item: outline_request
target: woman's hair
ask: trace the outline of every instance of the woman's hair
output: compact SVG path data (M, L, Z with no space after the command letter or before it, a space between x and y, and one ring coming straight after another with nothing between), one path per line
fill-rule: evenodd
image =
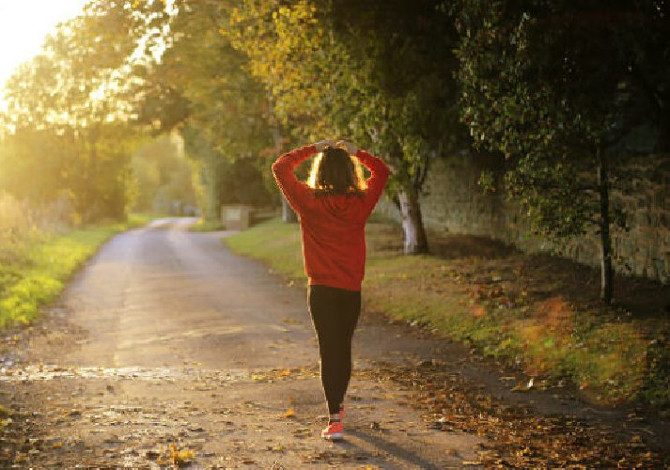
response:
M308 186L314 189L317 196L335 194L347 194L362 195L366 188L361 165L357 158L349 155L345 149L338 147L331 147L327 147L314 159L308 180Z

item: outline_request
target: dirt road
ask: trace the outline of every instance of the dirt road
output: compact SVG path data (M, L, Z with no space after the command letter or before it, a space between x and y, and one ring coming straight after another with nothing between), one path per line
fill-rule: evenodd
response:
M172 462L191 463L191 468L459 468L481 462L482 449L490 448L497 433L455 425L461 409L452 410L453 427L414 406L411 388L400 385L417 369L433 367L437 358L445 364L444 390L451 379L470 384L473 390L492 389L509 408L529 399L527 395L513 394L494 366L483 364L462 348L405 325L387 323L378 316L364 311L354 338L354 373L347 397L346 442L328 443L319 438L326 411L318 374L317 344L305 304L305 289L288 286L260 264L233 255L220 243L225 232L196 233L185 230L195 219L163 219L112 238L74 278L60 299L33 328L14 332L5 338L0 365L0 403L7 423L0 452L0 463L21 467L155 467ZM569 413L582 406L566 398L539 393L530 400L547 413ZM455 404L459 395L475 395L456 391L450 395ZM592 410L599 417L608 413Z
M221 243L222 232L198 233L184 230L194 219L165 219L115 237L80 271L55 307L19 346L20 362L8 368L12 375L4 375L3 391L23 405L32 426L32 442L18 456L20 462L36 465L149 465L170 454L166 449L173 442L179 450L194 450L196 467L249 465L253 467L297 468L309 464L354 468L370 465L386 468L438 468L474 459L479 438L458 432L448 433L428 428L416 412L398 403L406 394L386 383L353 377L349 388L346 443L325 443L317 436L324 424L326 411L319 380L316 341L301 289L287 287L261 265L230 254ZM362 319L354 342L355 369L371 368L378 359L415 362L431 355L430 347L378 323Z

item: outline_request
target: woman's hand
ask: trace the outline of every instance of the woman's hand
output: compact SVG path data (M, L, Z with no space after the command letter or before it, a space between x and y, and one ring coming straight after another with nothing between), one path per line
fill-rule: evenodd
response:
M357 153L358 149L355 145L349 142L344 140L341 140L335 143L336 146L343 148L351 155L355 155Z
M326 147L334 145L332 140L321 140L323 141L316 142L314 145L317 151L318 152L319 152L323 151Z

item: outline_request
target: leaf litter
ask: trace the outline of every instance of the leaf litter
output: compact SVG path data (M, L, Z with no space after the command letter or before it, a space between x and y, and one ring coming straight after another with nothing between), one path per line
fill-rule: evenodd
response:
M422 410L427 425L444 432L463 431L485 437L490 442L480 449L478 460L468 461L462 464L483 465L488 468L515 467L528 468L550 466L571 468L621 466L628 468L654 468L670 462L647 444L645 435L637 434L624 442L611 430L599 425L586 423L570 416L536 416L527 407L503 405L456 375L448 373L436 361L422 361L417 367L402 367L380 362L374 368L355 370L355 375L381 383L391 381L413 392L415 399L406 403ZM85 407L69 408L57 420L63 425L81 420L96 420L109 426L128 425L142 426L146 429L108 437L109 448L96 451L116 463L120 457L130 466L141 466L142 461L164 462L178 466L186 466L195 461L197 448L206 441L191 435L206 432L200 425L161 416L160 411L133 405L101 405L98 409ZM318 367L278 368L267 370L249 370L244 374L225 374L219 371L180 369L171 370L130 368L91 368L75 371L57 366L38 365L17 375L22 382L39 382L61 379L104 378L108 380L168 380L178 374L187 380L195 375L199 381L220 385L234 379L271 381L296 380L319 375ZM41 455L47 459L50 452L64 447L84 450L82 437L75 435L60 440L48 435L28 442L24 438L32 432L9 433L3 436L14 441L18 452L12 456L15 464L28 465ZM324 452L305 457L304 463L329 462L350 458L348 454ZM6 420L21 418L22 426L33 424L32 413L5 408L0 414L0 418ZM138 444L143 437L153 438L152 448L142 450L139 446L121 451L117 446ZM169 425L183 426L185 435L177 436L158 430ZM298 439L313 437L309 427L298 427L291 432ZM180 410L187 415L204 412L185 401ZM268 452L284 453L285 449L279 442L266 446ZM234 460L251 465L258 464L253 458L240 455ZM295 409L291 405L283 412L286 418L295 418ZM522 385L525 389L535 388L537 384L530 382ZM255 402L243 403L254 413ZM57 406L59 397L45 397ZM229 414L231 409L220 409L221 414ZM288 397L289 405L294 404L294 397ZM6 456L0 448L0 461ZM631 421L637 420L638 416L630 416ZM388 389L380 385L380 392Z
M390 381L411 392L406 404L421 411L428 427L448 432L460 431L474 434L486 438L488 443L482 444L477 461L463 461L462 465L477 465L489 468L543 468L547 467L570 468L669 468L670 456L650 447L638 433L627 439L621 437L620 429L612 429L604 423L590 422L568 415L540 415L528 405L508 405L503 403L457 374L448 371L437 362L424 361L416 366L402 366L379 362L378 367L355 371L356 376L382 382ZM518 388L528 390L535 385L532 380Z

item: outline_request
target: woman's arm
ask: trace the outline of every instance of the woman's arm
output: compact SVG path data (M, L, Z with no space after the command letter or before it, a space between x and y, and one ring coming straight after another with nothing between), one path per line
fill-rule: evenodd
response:
M390 174L390 170L383 160L361 149L357 149L355 155L364 166L370 171L371 175L366 181L367 185L367 189L365 199L366 214L369 214L373 209L382 193Z
M364 150L358 148L353 144L347 141L338 141L337 145L343 146L350 155L355 155L364 166L370 171L371 175L366 181L367 185L367 189L365 197L365 201L366 217L372 211L382 192L390 174L390 169L384 161Z
M306 200L309 194L309 189L306 184L298 180L294 172L295 168L301 163L319 151L323 150L330 141L323 141L297 148L279 156L272 165L272 172L278 186L293 209L299 214Z

